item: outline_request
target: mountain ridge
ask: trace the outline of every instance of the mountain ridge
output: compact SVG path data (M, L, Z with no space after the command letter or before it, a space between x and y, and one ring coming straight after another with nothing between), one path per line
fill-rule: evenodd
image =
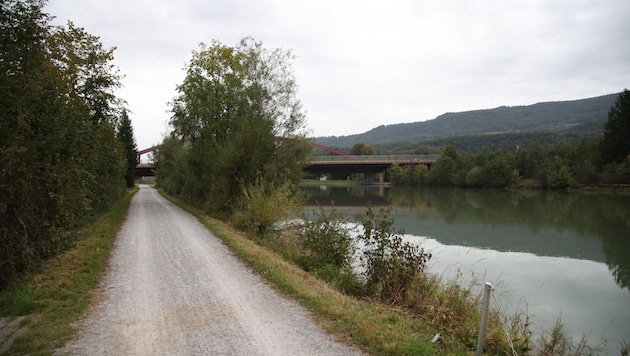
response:
M590 98L565 101L551 101L519 106L501 106L490 109L482 109L460 112L447 112L431 120L408 123L381 125L363 133L345 136L338 136L316 137L315 142L324 146L349 148L358 143L377 145L386 145L408 143L419 143L433 141L442 141L447 138L466 137L492 134L496 135L540 132L545 133L552 133L570 130L579 130L583 127L592 131L592 127L601 127L607 119L608 113L613 106L619 92ZM594 133L589 131L584 136L592 137Z

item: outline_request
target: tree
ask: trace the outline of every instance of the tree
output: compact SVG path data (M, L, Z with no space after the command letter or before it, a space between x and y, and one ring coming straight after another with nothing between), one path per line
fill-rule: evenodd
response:
M127 187L133 187L135 182L134 172L135 168L139 163L137 152L137 147L130 118L129 117L126 110L123 110L120 120L117 133L117 138L123 144L126 163L125 179Z
M302 110L300 101L296 98L297 88L289 61L293 58L290 52L278 49L270 50L263 48L261 43L246 37L234 48L215 41L209 46L201 43L199 51L193 51L183 83L177 87L179 94L172 102L172 137L181 141L189 152L188 157L189 176L180 190L188 201L202 206L209 212L231 212L243 191L242 187L250 187L260 179L282 187L286 181L297 182L302 176L302 167L311 150L305 139L305 115ZM158 180L161 174L159 168L167 166L158 164Z
M444 155L437 159L435 163L431 165L431 167L428 172L428 180L429 184L436 185L443 185L448 186L453 185L453 176L455 172L455 164L450 156L444 156Z
M449 145L445 147L442 157L450 157L453 162L454 162L457 160L458 154L456 149L455 146L451 145Z
M373 145L370 144L358 143L351 148L350 154L355 155L376 155L376 150Z
M120 100L106 95L106 101L93 99L113 92L119 78L112 69L110 50L108 56L99 56L101 45L97 37L86 34L82 29L49 26L50 16L43 11L44 0L5 0L0 9L0 128L0 267L0 289L18 273L70 246L73 238L72 230L108 206L122 194L124 188L121 147L115 136L115 128L109 114ZM94 68L83 76L84 68Z
M622 163L630 154L630 91L625 89L619 95L614 105L609 112L608 119L603 128L603 137L600 146L601 156L603 164L616 163Z
M122 109L125 101L115 96L114 90L120 87L122 76L116 66L112 64L115 47L105 49L98 36L91 35L82 28L75 26L72 22L68 22L67 27L57 27L48 40L51 55L66 79L67 89L72 95L79 97L86 106L92 119L96 121L114 123Z

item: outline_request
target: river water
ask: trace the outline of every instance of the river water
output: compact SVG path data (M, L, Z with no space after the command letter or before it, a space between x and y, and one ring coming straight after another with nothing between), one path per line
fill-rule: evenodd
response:
M330 206L333 201L337 210L345 213L351 221L360 222L369 201L375 208L392 206L397 228L404 229L406 238L420 244L433 255L428 268L448 279L457 277L462 284L492 282L496 299L504 312L527 311L534 325L531 329L536 333L550 329L560 317L569 336L578 342L584 335L593 347L606 340L608 352L617 353L621 340L630 343L630 195L575 193L539 191L518 191L421 187L394 187L366 186L346 187L320 186L302 188L309 198L308 205Z

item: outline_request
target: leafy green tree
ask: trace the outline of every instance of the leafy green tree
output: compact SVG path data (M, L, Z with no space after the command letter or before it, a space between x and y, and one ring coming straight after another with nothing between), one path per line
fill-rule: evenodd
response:
M604 164L613 163L620 163L630 155L630 91L626 89L619 94L614 105L609 112L607 121L604 125L603 132L603 137L600 145L601 157Z
M350 154L355 155L375 155L378 153L377 152L374 146L370 144L358 143L351 148Z
M458 153L454 145L449 145L445 147L443 154L444 157L448 157L455 162L458 156Z
M72 244L71 230L111 204L124 190L121 146L115 137L115 126L105 113L115 111L118 100L112 96L103 101L93 100L102 93L111 93L118 84L116 75L111 75L110 56L97 56L102 46L97 38L71 26L54 28L49 25L51 17L42 10L45 2L36 0L4 0L0 9L0 87L0 165L2 169L0 176L0 287L4 286L19 272L36 265L39 260L49 257ZM82 76L77 75L89 67L100 68ZM106 105L98 108L97 101Z
M234 48L215 41L210 45L201 44L199 50L193 52L184 81L177 89L180 94L172 101L172 137L183 142L179 146L186 150L188 176L181 182L184 186L170 188L180 191L186 199L214 213L231 213L246 187L253 186L259 178L273 186L283 186L285 181L296 182L303 176L302 167L312 150L305 139L305 115L296 96L297 88L290 64L293 57L290 52L279 49L269 50L250 38L245 38ZM158 163L158 176L167 177L175 174L159 171L170 166Z
M453 178L455 171L455 163L450 156L442 156L437 159L435 163L431 165L431 167L428 172L428 180L429 184L436 185L440 185L449 186L453 184Z
M120 120L117 133L117 138L123 144L126 161L126 166L125 179L127 187L133 187L135 183L134 171L139 162L137 152L137 146L133 131L133 128L129 117L126 110L123 110Z
M99 37L89 34L82 28L75 26L72 22L68 22L67 27L57 27L48 39L51 55L58 64L59 68L66 79L67 90L73 95L79 97L87 109L91 118L96 121L103 122L115 123L124 104L123 100L115 96L114 90L121 86L122 75L113 63L115 47L106 49L100 41Z
M404 174L403 167L401 167L397 162L393 162L395 163L388 169L388 173L390 181L395 184L404 184Z

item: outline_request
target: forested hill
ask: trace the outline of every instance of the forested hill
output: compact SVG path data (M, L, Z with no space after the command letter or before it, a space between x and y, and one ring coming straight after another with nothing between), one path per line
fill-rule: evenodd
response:
M431 142L441 142L448 138L477 137L481 135L491 137L519 134L525 134L533 137L532 133L551 133L570 132L574 136L583 133L584 137L593 136L593 130L600 132L610 110L614 104L618 93L598 97L580 100L557 102L547 102L526 106L508 107L504 106L492 109L443 114L432 120L421 122L387 125L380 126L362 134L338 137L334 136L316 138L316 143L332 147L348 148L357 143L363 143L381 146L395 144Z

